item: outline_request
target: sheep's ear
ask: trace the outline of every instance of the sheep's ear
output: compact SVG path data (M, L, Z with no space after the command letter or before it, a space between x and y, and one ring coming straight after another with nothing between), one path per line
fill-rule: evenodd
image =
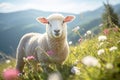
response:
M75 16L67 16L66 18L65 16L64 22L69 22L75 19Z
M44 24L48 24L48 20L46 18L42 17L38 17L37 20L39 22L43 23Z

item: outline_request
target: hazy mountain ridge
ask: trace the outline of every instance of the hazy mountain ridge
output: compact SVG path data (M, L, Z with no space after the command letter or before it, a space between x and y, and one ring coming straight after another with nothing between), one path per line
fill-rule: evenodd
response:
M0 44L0 50L4 52L9 54L10 53L15 53L16 49L17 46L20 39L25 33L32 32L37 32L41 33L45 32L45 28L44 26L46 25L43 25L37 22L36 19L36 18L40 16L44 16L46 17L51 14L55 12L48 12L36 10L30 9L31 10L17 11L19 12L4 13L0 13L0 38L1 36L0 42L1 46ZM101 23L101 18L100 18L102 13L103 13L104 8L102 7L99 8L93 11L89 11L84 13L79 14L67 13L61 13L65 16L68 15L72 15L76 16L76 18L73 22L69 23L68 24L68 33L71 33L69 34L68 35L68 40L72 40L73 37L69 36L72 34L71 31L72 29L78 25L83 27L86 29L80 33L84 33L87 30L91 29L95 27ZM120 4L114 6L116 12L120 14Z
M45 32L45 25L43 25L36 21L36 18L40 16L46 16L46 17L51 14L55 12L46 12L35 10L31 9L33 10L28 10L16 12L10 13L0 13L0 34L1 38L0 42L1 46L0 44L0 50L1 50L7 53L11 52L13 53L14 51L14 54L16 50L16 46L17 46L20 39L25 33L32 32L37 32L41 33ZM65 15L65 16L69 14L65 13L61 13ZM74 14L70 14L68 15L72 15Z
M98 27L99 29L99 24L103 23L102 22L102 17L101 19L102 14L104 11L104 7L101 7L97 9L91 12L91 11L84 14L88 14L88 13L93 14L92 18L94 15L94 18L88 22L84 24L80 25L82 26L86 29L84 30L88 30L91 29L95 27ZM118 15L119 17L120 15L120 4L116 4L118 5L113 6L114 10ZM119 23L120 21L120 16L119 18ZM89 16L90 16L91 15L89 15ZM96 31L95 30L95 32L96 32Z

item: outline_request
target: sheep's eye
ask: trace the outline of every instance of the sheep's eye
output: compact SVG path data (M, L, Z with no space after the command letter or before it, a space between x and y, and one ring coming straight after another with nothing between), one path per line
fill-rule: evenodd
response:
M65 23L64 20L61 24L63 25Z
M53 26L49 23L51 22L48 22L48 26L49 24L51 28Z
M62 23L64 24L66 22L63 21Z

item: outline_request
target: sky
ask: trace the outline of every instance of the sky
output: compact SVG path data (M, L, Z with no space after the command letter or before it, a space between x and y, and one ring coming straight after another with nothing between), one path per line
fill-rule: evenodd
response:
M106 0L0 0L0 12L12 12L22 10L33 9L45 11L60 12L75 13L81 13L87 11L91 11L96 9L100 7L101 6L103 6L103 2L106 2ZM120 4L120 0L109 0L109 3L113 4L111 5Z

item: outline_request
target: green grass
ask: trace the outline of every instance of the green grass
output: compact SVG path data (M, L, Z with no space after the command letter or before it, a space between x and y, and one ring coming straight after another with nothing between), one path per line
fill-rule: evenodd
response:
M116 32L112 31L107 35L107 40L102 42L105 43L101 46L99 46L101 42L98 41L98 37L99 35L103 35L102 33L98 35L93 38L84 40L82 43L78 44L75 46L70 46L70 53L68 58L64 64L60 66L61 65L56 65L54 64L49 66L49 68L47 68L47 73L45 73L41 67L39 67L39 71L35 71L33 67L31 70L28 67L28 65L25 66L25 74L23 76L19 77L19 80L47 80L49 74L51 74L53 72L58 71L61 75L63 79L64 80L120 80L120 47L120 32ZM86 56L90 56L89 55L94 57L99 61L99 65L93 66L88 66L82 63L82 59ZM14 67L15 65L15 60L12 60L9 64L5 63L4 64L0 64L0 80L2 80L2 74L3 70L9 67L9 66ZM71 73L71 69L74 65L75 66L79 68L80 72L80 74L78 75ZM106 51L103 54L99 55L97 53L99 49L103 49ZM111 51L108 50L113 46L116 46L117 48L117 50L111 52ZM111 63L112 65L112 67L108 68L106 68L107 63ZM32 66L32 63L31 64Z

